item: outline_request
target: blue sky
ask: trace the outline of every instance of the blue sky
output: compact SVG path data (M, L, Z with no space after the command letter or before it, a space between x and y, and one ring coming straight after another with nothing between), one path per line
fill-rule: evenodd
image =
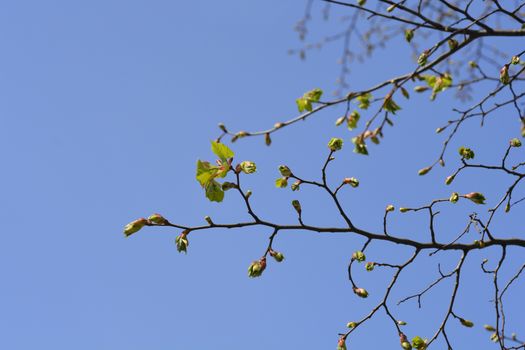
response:
M0 153L3 158L0 263L3 284L0 293L0 348L13 350L40 349L243 349L333 349L347 322L362 316L376 303L389 275L388 270L357 274L372 296L365 301L356 299L347 280L346 266L351 255L364 241L358 237L291 232L279 235L275 244L288 258L281 265L271 264L261 279L248 279L247 266L264 252L269 233L267 228L201 232L191 235L188 255L177 254L174 243L177 230L149 228L125 240L121 228L135 218L159 212L175 222L199 225L207 214L219 223L247 218L242 202L230 192L222 204L208 203L194 177L195 160L212 158L208 142L218 135L217 122L223 122L232 129L260 129L296 115L295 99L314 86L333 91L339 68L336 64L339 44L311 53L304 62L286 52L300 45L292 26L303 14L302 0L251 2L244 1L198 2L149 1L21 1L3 3L0 13L1 46L0 69ZM328 198L314 189L304 188L298 193L274 188L278 165L284 163L306 178L317 178L332 135L344 138L347 146L329 170L332 185L349 175L361 179L361 187L346 191L341 199L356 223L365 228L380 231L385 205L417 206L437 197L448 197L451 191L485 193L492 204L511 179L474 173L457 179L452 189L442 183L459 162L454 150L465 143L474 148L480 160L497 161L510 138L520 135L516 117L503 114L488 119L485 129L474 121L454 144L446 165L421 178L416 172L436 158L442 138L433 131L451 117L450 107L458 105L448 94L430 105L426 96L415 96L403 109L382 145L372 149L370 158L350 152L351 133L333 125L343 110L336 108L275 135L269 149L261 139L242 140L232 146L238 160L254 160L259 170L244 181L253 191L253 203L260 216L280 222L296 222L289 200L301 199L306 222L321 225L343 225ZM478 271L481 258L497 256L490 252L471 254L465 274L457 312L479 325L493 322L490 279ZM361 89L414 67L402 38L353 71L350 86ZM445 310L443 297L452 287L448 281L425 298L422 311L410 304L393 309L407 323L406 334L430 337ZM436 277L438 261L448 270L458 261L456 253L425 259L402 280L404 290L394 292L393 301L419 290ZM381 313L349 341L349 347L398 347L397 334ZM443 240L450 240L464 227L467 214L476 211L486 216L485 209L464 202L453 209L445 205L438 227L443 230ZM423 216L395 213L392 231L415 238L426 234ZM485 331L480 328L450 330L460 348L490 348ZM396 262L407 258L411 251L379 243L370 249L371 259ZM523 234L519 207L494 225L504 237ZM337 15L331 24L322 24L318 14L312 26L312 39L337 28ZM514 252L509 261L509 276L520 263ZM519 325L524 316L509 311L509 319ZM520 303L517 292L509 295L508 303Z

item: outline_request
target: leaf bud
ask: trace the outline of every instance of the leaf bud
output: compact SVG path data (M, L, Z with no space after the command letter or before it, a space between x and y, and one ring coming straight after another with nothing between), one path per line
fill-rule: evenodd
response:
M347 350L347 348L345 340L346 340L344 336L341 336L338 341L337 350Z
M301 181L299 180L298 180L292 184L291 187L292 191L298 191L300 188Z
M416 86L415 88L414 86L414 91L418 93L421 93L428 90L430 88L427 86Z
M348 184L355 188L359 186L359 182L356 178L352 177L350 178L345 178L343 181L344 184Z
M456 175L452 175L448 176L445 180L445 183L446 185L450 185L453 181L454 180Z
M277 129L281 128L285 125L283 124L285 123L279 122L274 124L274 128Z
M148 217L148 221L153 224L156 224L161 225L166 223L168 221L160 214L157 213L153 214Z
M472 321L461 318L459 318L460 323L464 326L468 328L472 328L474 325L474 323Z
M352 322L348 322L346 326L351 329L351 328L355 328L357 325L357 323L353 321Z
M412 41L412 38L414 38L414 29L406 29L405 32L405 39L408 43Z
M297 200L292 200L291 204L292 204L293 207L300 216L302 211L302 210L300 202Z
M482 194L478 192L472 192L465 195L463 196L476 204L485 204L485 201L486 199L483 194Z
M488 331L489 331L493 332L497 330L492 326L490 325L484 325L483 327Z
M505 85L509 84L510 80L509 71L509 67L507 64L503 66L500 71L500 82Z
M395 208L392 204L388 204L390 205L387 205L386 210L386 212L391 212L395 210Z
M145 226L148 222L145 218L141 218L134 221L133 221L125 226L124 231L125 236L128 237L134 233L138 232L141 228Z
M267 258L263 257L259 260L255 261L253 261L249 267L248 272L248 276L252 278L261 276L266 267L266 259Z
M335 123L336 127L337 126L341 125L345 120L346 118L346 116L343 116L339 118L338 118Z
M280 165L279 167L279 171L282 176L284 177L288 177L292 176L292 173L288 166L284 165Z
M452 203L457 203L459 199L459 194L457 192L453 192L450 197L449 200Z
M354 293L358 296L362 298L367 298L369 294L368 293L364 288L360 288L354 287L353 290Z
M270 146L272 141L270 135L270 133L266 133L265 136L265 144L268 146Z
M359 6L362 6L366 4L366 0L358 0L357 2Z
M423 168L418 171L418 175L422 176L423 175L427 174L432 168L432 166L428 166L428 167Z
M210 216L205 216L204 218L206 222L210 225L213 225L213 222Z
M375 263L373 262L367 262L365 266L365 269L370 272L371 271L373 271L375 266Z
M478 66L478 64L474 61L469 61L468 64L470 68L477 68Z
M253 191L249 190L247 191L246 191L245 195L246 199L249 199L251 197L252 193L252 192Z
M520 63L520 57L516 56L513 56L511 60L511 63L514 65L516 65Z
M397 324L401 326L407 325L407 322L400 320L399 321L398 319Z
M427 343L421 337L417 336L412 339L412 347L418 350L425 350L427 347Z
M452 50L453 50L457 48L458 44L459 44L457 40L453 39L449 39L448 41L448 45L451 51Z
M423 51L418 58L417 63L419 64L417 65L423 66L427 64L427 61L430 54L430 50L426 49L428 50Z
M400 209L399 207L399 211L402 213L404 213L410 211L410 208L402 207Z
M273 251L275 250L270 250L269 252L270 256L272 256L275 260L277 262L282 262L284 260L284 256L281 252Z

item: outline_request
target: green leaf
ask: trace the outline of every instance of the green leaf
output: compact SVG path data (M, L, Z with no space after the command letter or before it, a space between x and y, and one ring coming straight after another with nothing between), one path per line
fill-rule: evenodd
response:
M222 186L217 181L213 180L207 184L207 185L205 189L206 191L206 196L210 201L221 202L224 198L224 191L222 190Z
M281 177L283 178L278 178L275 182L276 187L279 188L283 188L287 187L288 183L287 178L285 177Z
M197 181L201 184L202 187L205 187L209 181L213 179L215 176L217 171L217 167L213 166L211 166L209 162L198 160L197 163L196 177Z
M211 147L212 151L216 156L220 158L222 162L226 162L228 159L233 157L234 156L234 152L224 144L218 142L212 141L211 143Z
M323 92L321 89L317 88L305 93L303 97L312 102L318 102L320 99L323 93Z
M359 103L358 107L366 110L370 105L370 100L372 97L373 96L369 93L368 93L360 95L356 98Z
M312 111L312 105L310 101L304 98L298 98L296 101L296 103L298 107L299 112L302 112L306 110L308 111Z

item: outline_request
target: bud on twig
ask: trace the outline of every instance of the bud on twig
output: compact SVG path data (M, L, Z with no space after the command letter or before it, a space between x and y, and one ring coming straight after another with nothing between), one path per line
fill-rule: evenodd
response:
M166 223L167 221L163 216L157 213L153 214L148 217L148 221L153 224L161 225Z
M450 197L449 200L452 203L457 203L457 202L459 199L459 194L457 192L453 192Z
M445 183L446 185L450 185L453 181L455 179L455 175L451 175L449 176L445 179Z
M423 168L418 171L418 175L422 176L423 175L427 174L432 168L432 166L428 166L428 167Z
M256 170L256 165L254 162L248 161L244 161L239 164L239 166L240 170L244 172L246 174L251 174L255 172Z
M281 252L273 251L275 250L270 250L269 252L270 256L272 256L275 260L277 262L282 262L284 260L284 256Z
M204 218L206 222L210 225L213 225L213 222L210 216L205 216Z
M291 187L292 191L298 191L300 188L301 181L299 180L298 180L292 184Z
M355 251L352 255L352 260L357 260L358 262L362 262L367 259L366 258L365 254L361 251Z
M391 212L395 210L395 207L393 205L389 204L388 206L387 204L386 211L387 212Z
M141 228L145 226L148 222L145 218L140 218L126 225L124 229L124 233L126 237L128 237L134 233L138 232Z
M353 290L356 295L362 298L367 298L369 294L368 293L364 288L360 288L354 287Z
M510 80L509 72L509 68L508 64L507 64L503 66L500 71L500 82L505 85L509 84Z
M338 151L342 149L343 144L343 140L339 138L333 138L329 141L328 146L332 152Z
M298 214L301 215L302 210L300 202L297 200L292 200L292 205Z
M252 278L261 276L266 267L266 259L267 258L263 257L261 259L253 262L252 263L249 267L248 272L248 276Z
M288 166L284 165L280 165L279 167L279 171L282 176L284 177L288 177L292 176L292 173Z
M485 204L485 201L486 199L483 194L482 194L478 192L472 192L463 196L476 204Z
M345 178L343 181L344 184L348 184L355 188L359 186L359 182L356 178L352 177L350 178Z
M187 253L187 247L189 246L189 242L187 238L188 231L186 230L185 230L178 236L177 236L175 241L176 243L177 251Z
M521 147L522 145L521 141L519 139L515 138L514 138L510 140L510 143L511 147Z

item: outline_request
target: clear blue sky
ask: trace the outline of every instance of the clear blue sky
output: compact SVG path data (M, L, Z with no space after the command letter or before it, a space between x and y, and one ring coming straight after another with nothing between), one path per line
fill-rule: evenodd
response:
M296 115L295 98L311 88L335 89L339 45L313 52L304 63L286 51L299 45L293 26L302 15L304 4L299 0L253 2L249 1L18 1L4 2L0 8L0 115L1 195L0 276L0 348L12 350L45 349L105 350L178 349L333 349L347 322L361 317L378 301L390 271L358 272L358 278L372 295L366 301L354 297L345 270L351 254L364 240L343 235L322 236L304 232L284 232L274 243L288 258L280 265L271 262L262 278L249 280L246 267L263 253L270 233L265 228L192 233L188 255L177 254L174 243L176 229L146 229L126 240L121 231L126 222L158 211L176 223L197 224L208 214L218 223L247 217L239 198L229 192L223 204L208 203L194 177L195 160L212 158L208 142L219 134L216 124L221 121L233 129L260 129ZM348 175L361 179L361 187L344 192L342 200L358 226L380 231L385 205L415 206L452 192L484 191L491 205L511 179L496 177L461 177L449 189L442 181L459 161L454 151L449 154L446 167L419 178L416 171L435 159L441 139L433 130L451 117L452 100L445 96L431 105L420 95L406 104L381 147L373 147L369 158L351 153L349 132L332 124L342 111L336 108L274 136L274 144L268 149L260 139L243 140L233 146L239 160L255 160L259 172L244 181L253 191L253 204L262 217L280 222L296 222L289 201L295 198L302 200L305 222L321 225L343 225L327 197L313 189L304 188L298 193L274 188L278 165L284 163L306 178L316 178L327 151L326 144L331 136L343 136L347 146L329 171L333 184ZM493 323L490 279L479 271L480 260L494 252L471 255L459 297L458 313L478 325ZM497 161L510 138L520 134L515 116L499 115L486 121L489 128L479 129L477 122L454 143L452 150L465 143L474 148L481 160ZM401 38L394 45L355 70L350 82L354 88L363 88L414 66ZM408 322L407 335L431 336L446 309L442 297L451 291L448 281L426 297L420 312L411 302L393 310L397 316ZM393 292L393 302L424 287L437 276L437 262L448 270L456 264L457 253L421 259L421 265L401 280L404 289ZM349 340L349 348L397 348L397 333L381 313ZM460 213L437 222L444 240L450 240L466 225L466 215L475 210L485 215L485 209L464 202L453 208ZM417 238L428 235L423 216L395 214L392 228L397 234ZM449 328L460 348L492 348L484 329ZM411 252L379 243L369 249L370 260L399 262ZM524 233L520 207L494 226L504 238ZM335 30L339 22L322 25L318 14L310 40ZM523 324L524 316L509 310L510 325ZM524 305L516 293L509 295L508 304ZM522 260L509 259L511 273ZM442 218L450 213L450 206L443 207ZM466 241L478 238L472 231Z

